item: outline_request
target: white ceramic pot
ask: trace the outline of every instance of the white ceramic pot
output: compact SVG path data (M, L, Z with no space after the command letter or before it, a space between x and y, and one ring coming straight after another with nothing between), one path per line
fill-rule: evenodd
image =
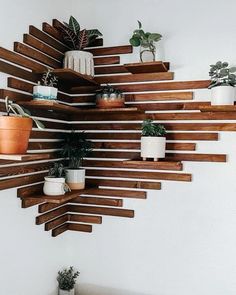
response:
M143 137L145 136L141 137L141 157L145 160L148 158L153 158L155 162L156 161L160 158L164 158L165 156L166 142L166 138L164 137Z
M74 295L75 294L75 290L73 289L69 291L64 290L60 289L59 290L58 295Z
M54 87L44 86L38 85L33 87L33 99L36 100L55 100L57 99L57 95L58 89Z
M214 105L234 105L235 95L235 87L231 86L218 86L211 88L211 104Z
M71 190L77 190L84 189L85 187L85 169L66 169L66 181Z
M66 191L66 189L65 178L61 178L45 177L45 183L44 181L43 191L45 195L51 196L60 195L64 195Z
M76 50L72 50L74 51L69 51L65 53L64 64L64 68L68 68L78 72L82 74L88 75L93 77L94 75L94 65L93 54L88 52Z

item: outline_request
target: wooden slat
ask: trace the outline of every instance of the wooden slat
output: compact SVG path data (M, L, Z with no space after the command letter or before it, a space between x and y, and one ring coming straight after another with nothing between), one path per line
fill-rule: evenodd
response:
M70 201L66 201L60 204L58 204L48 203L48 202L40 204L38 207L38 213L44 213L54 209L56 209L68 203Z
M49 221L67 213L70 208L69 205L65 205L57 209L51 211L47 213L42 214L36 217L36 224L39 225Z
M15 42L14 45L14 51L36 60L40 62L53 68L59 68L61 67L61 63L54 59L46 55L41 52L23 44L19 42Z
M17 197L21 197L23 198L29 196L33 196L31 195L38 194L40 192L42 192L43 188L43 183L39 184L37 184L24 187L20 188L17 189Z
M47 231L52 230L52 229L57 227L65 223L69 220L69 216L70 215L67 214L63 215L54 219L55 220L50 221L46 223L45 224L45 231Z
M59 235L68 230L68 225L69 224L65 223L60 226L52 230L52 236L55 237Z
M100 57L94 58L94 65L106 65L119 64L120 62L120 57L118 56L112 56L110 57Z
M25 209L26 208L27 208L38 205L39 204L41 204L41 200L29 199L25 199L21 201L21 207Z
M120 217L124 217L133 218L134 216L134 212L135 211L126 209L110 208L104 207L86 206L75 205L71 205L69 206L69 210L70 212L85 213L96 214L103 215L107 215Z
M236 105L210 105L208 106L203 106L200 108L201 112L223 112L221 113L226 112L232 112L230 113L236 112Z
M187 91L181 91L177 92L161 92L134 94L126 94L125 97L126 102L130 102L147 101L159 101L186 100L192 100L193 98L193 92Z
M95 67L95 73L96 75L107 74L125 73L128 73L127 69L122 65L117 65L113 66L105 66Z
M72 214L68 214L69 220L69 221L74 222L90 223L95 224L101 224L102 222L102 218L101 216L89 215Z
M180 161L190 161L209 162L226 162L226 155L224 154L195 154L185 153L187 154L181 153L168 153L166 154L166 158L167 160Z
M4 89L0 89L0 95L1 99L4 99L7 95L10 100L18 101L21 100L31 100L32 98L32 96L9 90Z
M64 44L64 40L62 36L58 30L56 28L45 22L42 25L42 27L43 31L47 33L49 35L58 40L64 45L66 46L65 50L66 52L66 47L68 51L70 49Z
M72 200L71 199L71 203L85 204L90 205L100 205L105 206L122 207L123 205L123 200L121 199L108 198L90 197L86 197L82 196L84 197L78 197ZM102 195L102 192L99 193L101 194L97 193L98 195ZM97 189L98 192L102 190L98 189ZM91 194L93 195L96 193L94 192Z
M107 76L100 76L95 78L96 81L101 84L122 83L136 82L153 81L172 80L173 80L174 76L174 73L170 72L165 72L167 73L155 73L139 74L135 74Z
M73 231L85 232L90 233L92 232L92 225L79 224L75 223L68 223L68 230Z
M0 159L3 160L20 161L27 161L42 160L49 159L49 155L44 153L45 154L39 154L33 153L35 154L28 154L14 155L4 154L0 154Z
M167 72L169 68L169 63L160 61L156 61L152 62L144 62L134 63L124 64L124 67L130 72L134 74L139 73L146 73L163 72Z
M132 53L133 51L133 47L130 45L124 45L120 46L108 47L98 48L94 48L86 49L86 51L90 52L95 56L111 55L124 54Z

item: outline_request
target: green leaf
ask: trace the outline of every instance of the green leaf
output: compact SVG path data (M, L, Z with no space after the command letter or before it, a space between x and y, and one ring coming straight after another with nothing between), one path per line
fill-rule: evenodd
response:
M141 42L140 44L140 39L135 37L132 37L129 41L132 46L136 47L140 46Z
M97 29L89 29L91 30L86 30L89 37L96 36L103 36L103 34Z
M138 20L137 22L138 22L139 29L143 28L142 27L142 23Z
M80 26L77 20L72 16L71 16L69 20L69 25L70 31L71 29L74 33L74 34L78 35L80 31Z
M152 33L151 35L150 33L148 40L149 38L149 41L159 42L157 41L161 40L162 37L163 36L157 33Z
M236 72L236 67L231 67L230 69L229 67L229 72L232 73Z

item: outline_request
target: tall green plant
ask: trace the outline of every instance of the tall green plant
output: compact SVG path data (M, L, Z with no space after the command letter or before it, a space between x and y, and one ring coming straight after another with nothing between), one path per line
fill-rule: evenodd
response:
M147 119L143 121L142 128L142 136L149 137L164 137L166 134L166 130L164 126L160 124L156 124L152 122L154 121L150 119Z
M97 37L102 36L102 33L97 29L93 29L89 30L83 29L81 31L81 27L77 20L72 16L71 16L69 20L69 23L64 22L64 25L59 25L57 28L61 31L62 35L63 38L65 42L71 50L82 50L90 45L95 41Z
M73 132L69 133L65 135L61 153L63 157L69 158L69 168L74 169L79 169L82 163L83 158L87 156L92 150L92 146L91 142L86 139L86 136L84 132L79 132L79 133L73 131Z
M70 268L66 269L63 270L58 272L57 280L59 285L60 290L69 291L73 289L74 289L75 283L76 283L76 279L79 275L80 274L78 271L74 271L74 268L71 266Z
M229 67L229 66L228 62L226 62L218 61L216 64L212 65L210 65L210 68L209 75L211 79L211 82L208 88L210 89L217 86L233 86L233 88L236 84L236 75L234 74L232 74L236 72L236 67Z

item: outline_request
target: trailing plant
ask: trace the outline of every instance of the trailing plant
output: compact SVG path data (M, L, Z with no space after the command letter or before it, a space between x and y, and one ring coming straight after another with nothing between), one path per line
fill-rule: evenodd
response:
M152 122L154 121L150 119L147 119L143 121L142 126L142 136L149 137L164 137L166 134L166 130L164 126L160 124L156 124Z
M11 113L16 116L19 117L31 118L35 123L38 128L40 129L44 129L45 127L42 122L32 117L30 112L26 109L17 104L10 100L9 100L7 96L5 99L5 104L7 115L8 116L10 116Z
M210 68L209 75L211 78L211 82L208 88L210 89L217 86L233 86L233 88L236 84L236 75L234 74L232 74L236 72L236 67L229 67L229 66L228 62L223 62L219 61L214 65L210 65Z
M72 15L69 20L69 23L64 22L64 25L62 25L58 26L58 28L61 32L63 38L65 42L71 50L82 50L90 45L95 41L97 37L102 36L102 33L97 29L90 29L92 30L82 29L82 31L80 25L78 22Z
M39 85L51 87L56 87L58 82L58 78L57 77L50 68L49 70L48 68L48 70L44 72L43 77L42 75L41 84L40 81L38 83Z
M118 89L113 88L111 85L107 84L107 85L102 87L96 91L97 94L104 95L108 95L110 98L111 94L116 94L117 96L121 96L123 94L122 91L121 91Z
M152 52L153 56L155 56L156 47L155 46L155 42L161 41L162 35L158 33L154 33L146 32L142 29L142 24L138 19L138 29L134 30L133 34L129 41L132 46L137 47L142 46L140 47L145 48L140 53L141 61L142 59L142 53L147 50Z
M56 163L58 162L54 163L53 168L52 166L49 170L48 176L55 178L64 178L65 176L65 171L64 167L62 163Z
M66 134L64 138L64 144L63 144L61 153L63 157L69 158L69 168L72 169L79 169L82 163L83 158L87 156L92 150L92 146L91 142L86 139L86 136L84 132L78 132L72 131L74 132L68 133Z
M79 275L80 274L77 270L76 272L72 266L68 268L58 272L57 280L59 285L59 288L62 290L69 291L73 289L76 283L76 279Z

